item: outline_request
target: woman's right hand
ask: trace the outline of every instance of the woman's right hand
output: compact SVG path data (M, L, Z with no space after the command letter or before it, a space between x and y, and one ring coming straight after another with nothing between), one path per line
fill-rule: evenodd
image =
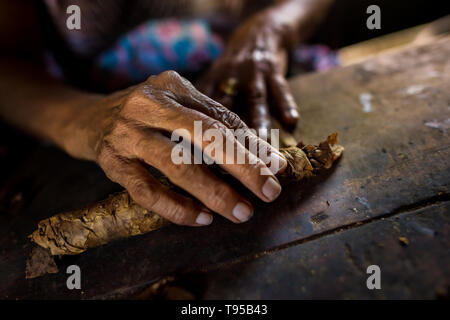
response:
M172 149L177 144L168 137L176 129L184 129L188 136L184 138L194 137L194 121L201 121L203 132L208 129L216 129L223 139L223 157L230 156L225 150L226 142L234 148L234 154L242 154L245 158L244 164L230 163L219 164L222 168L237 179L263 201L270 202L276 199L281 191L281 187L275 175L286 167L286 160L278 151L252 133L239 117L218 103L196 90L191 83L173 71L167 71L157 76L153 76L143 83L112 95L92 100L87 108L82 108L70 123L64 129L64 148L72 155L81 158L95 160L110 179L122 185L137 203L177 224L196 226L211 224L213 217L212 212L216 212L235 223L245 222L253 215L253 208L250 202L217 176L204 164L175 164L171 159ZM242 134L248 135L250 141L268 149L270 156L278 165L275 169L253 154L230 133L230 129L241 129ZM170 190L149 174L146 165L153 166L166 175L171 182L183 189L194 197L189 198ZM219 160L220 154L210 153L206 147L212 142L193 141L194 145L215 160Z

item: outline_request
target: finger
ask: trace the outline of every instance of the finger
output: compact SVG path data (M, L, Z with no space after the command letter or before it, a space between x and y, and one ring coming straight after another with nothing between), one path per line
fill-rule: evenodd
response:
M139 142L135 149L136 155L148 164L156 168L166 175L171 182L188 192L203 203L207 207L213 211L218 213L235 223L244 222L250 219L253 213L253 208L248 200L242 197L227 184L216 176L203 164L183 163L178 161L174 161L173 151L176 144L163 135L157 132L152 132Z
M172 122L164 122L164 129L172 132L180 128L185 129L177 131L182 137L194 143L203 153L203 160L208 163L216 163L232 175L261 199L266 202L270 202L276 199L281 191L281 187L277 179L262 160L253 154L237 141L232 132L225 125L194 110L190 110L190 112L181 117L176 124ZM198 123L201 124L200 132L204 133L198 138ZM215 139L208 139L207 134L213 135ZM195 129L194 121L197 121L197 129ZM190 137L196 137L194 140Z
M265 130L269 129L270 125L270 117L267 102L267 93L265 81L263 74L259 72L254 72L247 85L245 89L246 102L248 107L249 113L249 121L252 128Z
M269 85L270 91L277 108L280 112L281 119L284 124L292 127L296 125L299 119L299 114L297 105L290 91L289 85L283 75L278 72L268 75L267 81Z
M112 155L104 155L100 158L99 162L107 175L113 181L118 183L127 189L132 199L146 209L151 211L163 217L176 224L194 226L202 226L211 224L213 217L210 211L192 199L185 197L170 190L164 186L151 176L138 160L125 160Z
M198 92L193 92L188 99L183 99L183 104L193 109L197 110L222 123L228 128L234 130L234 133L238 141L252 153L263 160L266 165L270 164L269 169L275 174L283 172L287 166L287 162L284 156L279 151L279 138L277 130L270 130L271 144L267 142L267 140L269 133L268 131L266 137L259 136L258 138L255 130L250 130L246 124L233 112L229 110L216 101Z

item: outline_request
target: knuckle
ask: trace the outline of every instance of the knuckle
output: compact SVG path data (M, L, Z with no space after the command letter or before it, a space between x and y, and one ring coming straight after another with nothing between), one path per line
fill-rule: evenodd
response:
M204 120L206 129L211 129L219 131L223 134L226 135L228 134L229 130L223 123L218 120L214 119L212 120Z
M139 178L133 177L129 177L126 184L126 188L137 202L143 205L146 209L150 210L154 210L158 203L160 199L160 193L156 192L152 185L148 183L144 180Z
M98 147L97 161L99 165L103 168L104 167L109 167L110 162L111 163L113 155L113 151L111 149L107 144L107 142L103 142L99 148Z
M168 170L168 175L170 179L171 180L176 181L185 180L189 179L190 174L190 170L191 171L189 166L184 164L173 164L170 160L171 165L169 165Z
M238 115L231 111L230 111L224 107L221 107L217 109L216 114L216 119L223 123L228 127L234 129L238 129L242 128L242 129L246 128L246 126L243 121L242 121Z
M130 150L130 146L134 145L137 138L137 133L130 125L126 124L126 121L116 120L109 132L102 138L97 149L98 158L98 162L106 160L112 156L127 157L131 155Z
M168 219L172 221L173 223L181 225L185 225L188 224L188 216L186 211L187 209L177 203L168 214Z
M116 150L113 146L109 141L109 140L106 139L102 141L100 145L97 149L97 157L96 161L100 166L106 173L112 169L119 167L120 167L121 163L121 161Z
M208 202L211 208L215 211L221 213L225 212L227 208L229 203L232 203L233 198L233 192L232 192L230 187L224 184L219 184L214 187L208 198Z
M139 137L130 143L130 149L134 150L133 151L133 154L137 156L142 158L142 154L144 150L152 150L152 145L146 137Z
M146 80L148 81L138 86L128 94L124 102L124 106L123 110L125 111L136 106L140 106L146 102L148 98L152 96L154 91L155 91L154 87L151 84L149 80Z
M142 116L147 114L150 112L160 117L165 116L167 112L172 106L171 99L176 100L175 93L178 91L167 85L158 85L150 83L144 83L127 96L120 115L123 119L132 123L139 122L142 118Z
M248 97L249 99L258 100L265 99L266 95L266 93L265 84L261 81L255 81L248 89Z
M136 198L140 199L144 199L148 200L149 196L149 195L153 194L148 190L148 185L141 179L132 176L127 178L126 185L127 189L131 191Z
M107 177L112 181L120 184L124 186L126 185L129 159L121 156L108 142L109 141L104 141L98 151L96 161Z
M256 156L249 154L249 158L248 163L243 165L239 166L239 176L248 177L249 180L257 181L259 179L261 170L265 167L265 165L259 158L255 159L257 157ZM252 158L255 163L252 163Z
M248 94L247 98L250 102L255 103L260 103L265 102L265 95L264 91L257 90L253 88L253 89L248 90Z
M265 58L265 62L268 71L277 70L278 68L279 63L279 59L275 56L277 55L270 54L272 55L267 55Z
M151 75L142 83L151 84L157 81L159 76L160 75Z
M107 141L113 142L118 139L125 138L130 138L127 136L129 136L132 130L130 130L131 126L127 124L126 120L123 118L119 118L114 121L114 123L109 132L105 135L104 140Z
M114 165L106 164L105 163L101 164L99 163L100 166L104 172L107 178L112 181L117 183L121 183L123 181L121 181L123 176L120 172L120 171L116 169Z
M181 79L181 76L175 71L171 70L167 70L159 74L159 78L166 81L175 80L177 81Z

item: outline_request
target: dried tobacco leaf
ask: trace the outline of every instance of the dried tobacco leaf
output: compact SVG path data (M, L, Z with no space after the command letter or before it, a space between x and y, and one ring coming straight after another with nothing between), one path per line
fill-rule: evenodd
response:
M34 245L26 262L26 268L25 275L26 279L30 279L34 278L50 273L58 273L58 268L54 260L53 256L48 249L35 245Z
M285 180L298 181L311 176L316 172L322 169L329 169L332 165L341 155L344 149L342 146L337 144L337 134L335 132L317 146L318 145L305 145L301 142L296 146L285 148L281 148L280 152L285 156L288 161L288 165L286 169L280 177Z

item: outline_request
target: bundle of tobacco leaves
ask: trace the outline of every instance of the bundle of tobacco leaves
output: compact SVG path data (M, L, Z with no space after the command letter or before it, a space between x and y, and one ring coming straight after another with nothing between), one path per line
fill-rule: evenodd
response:
M329 169L332 165L341 155L344 149L342 146L337 144L337 134L335 132L317 146L318 145L305 145L301 142L295 146L280 149L280 151L286 158L288 162L287 169L281 174L280 178L284 180L295 181L299 181L306 177L309 177L316 173L322 169Z

